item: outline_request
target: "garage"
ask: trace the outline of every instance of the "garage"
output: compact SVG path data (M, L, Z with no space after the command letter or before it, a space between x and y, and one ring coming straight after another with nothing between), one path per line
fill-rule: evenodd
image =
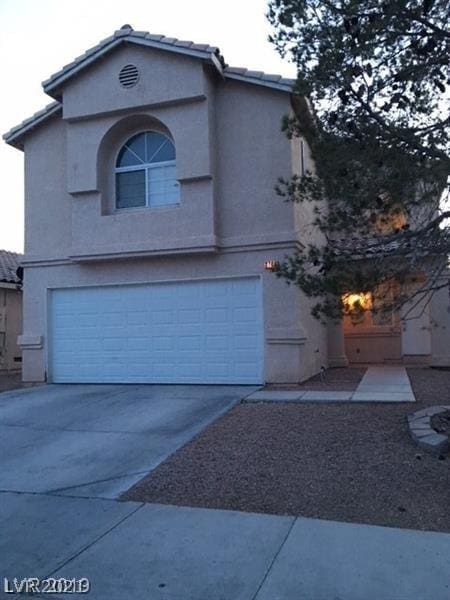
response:
M256 277L165 283L68 288L51 290L49 301L49 380L55 383L167 383L256 384L263 382L263 325L261 280Z

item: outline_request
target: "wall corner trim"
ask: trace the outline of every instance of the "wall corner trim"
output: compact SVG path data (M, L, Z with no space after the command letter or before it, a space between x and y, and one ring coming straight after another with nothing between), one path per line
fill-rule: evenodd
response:
M307 341L308 337L303 328L272 328L267 332L266 339L267 344L280 344L303 345Z
M23 349L42 349L43 345L43 336L39 335L19 335L17 344Z

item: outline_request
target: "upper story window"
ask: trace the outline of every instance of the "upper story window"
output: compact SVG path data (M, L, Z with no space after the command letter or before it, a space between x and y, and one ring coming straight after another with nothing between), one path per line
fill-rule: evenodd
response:
M154 207L177 204L179 203L179 184L176 178L176 161L175 148L172 140L164 134L154 131L146 131L133 136L127 141L118 154L115 170L116 188L116 209L125 209L143 207Z

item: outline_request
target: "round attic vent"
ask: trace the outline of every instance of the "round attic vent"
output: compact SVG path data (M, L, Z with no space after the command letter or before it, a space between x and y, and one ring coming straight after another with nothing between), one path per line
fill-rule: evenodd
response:
M131 64L128 64L122 68L119 74L119 81L122 86L126 88L133 87L138 82L139 78L139 72L136 66Z

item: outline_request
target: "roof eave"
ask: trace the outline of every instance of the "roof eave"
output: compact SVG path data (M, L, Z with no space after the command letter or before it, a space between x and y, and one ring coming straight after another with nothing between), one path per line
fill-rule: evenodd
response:
M14 282L2 280L0 280L0 288L7 289L16 290L20 291L19 284L18 282Z
M60 88L61 84L87 66L92 63L119 44L123 42L123 38L117 38L104 46L96 52L87 57L66 70L64 69L58 74L52 76L41 84L45 93L57 100L61 101L61 96L59 88Z
M36 127L62 110L62 88L65 83L81 71L118 46L123 43L130 43L200 59L211 66L221 77L246 83L265 87L291 94L293 93L293 81L284 79L280 76L268 76L263 73L250 72L246 69L239 73L228 69L217 47L205 45L194 44L160 36L155 36L145 32L136 32L130 29L116 31L114 35L107 38L43 82L44 91L58 101L47 107L3 135L5 142L18 149L23 150L23 136Z
M23 143L23 136L47 119L61 111L62 111L62 105L56 104L44 112L37 113L37 115L33 118L29 119L20 125L7 132L2 136L4 141L8 144L18 149L23 151L24 148Z
M155 40L130 35L114 39L95 52L76 63L72 67L64 69L60 73L51 77L42 83L45 93L60 101L61 97L60 89L62 84L104 55L116 47L123 43L130 43L152 48L171 52L205 60L213 65L222 76L223 69L219 59L216 55L211 52L203 51L177 45L173 45Z
M293 92L293 87L291 84L281 83L264 79L253 78L248 76L227 72L225 69L224 73L224 77L228 79L238 80L243 82L270 88L292 94Z

